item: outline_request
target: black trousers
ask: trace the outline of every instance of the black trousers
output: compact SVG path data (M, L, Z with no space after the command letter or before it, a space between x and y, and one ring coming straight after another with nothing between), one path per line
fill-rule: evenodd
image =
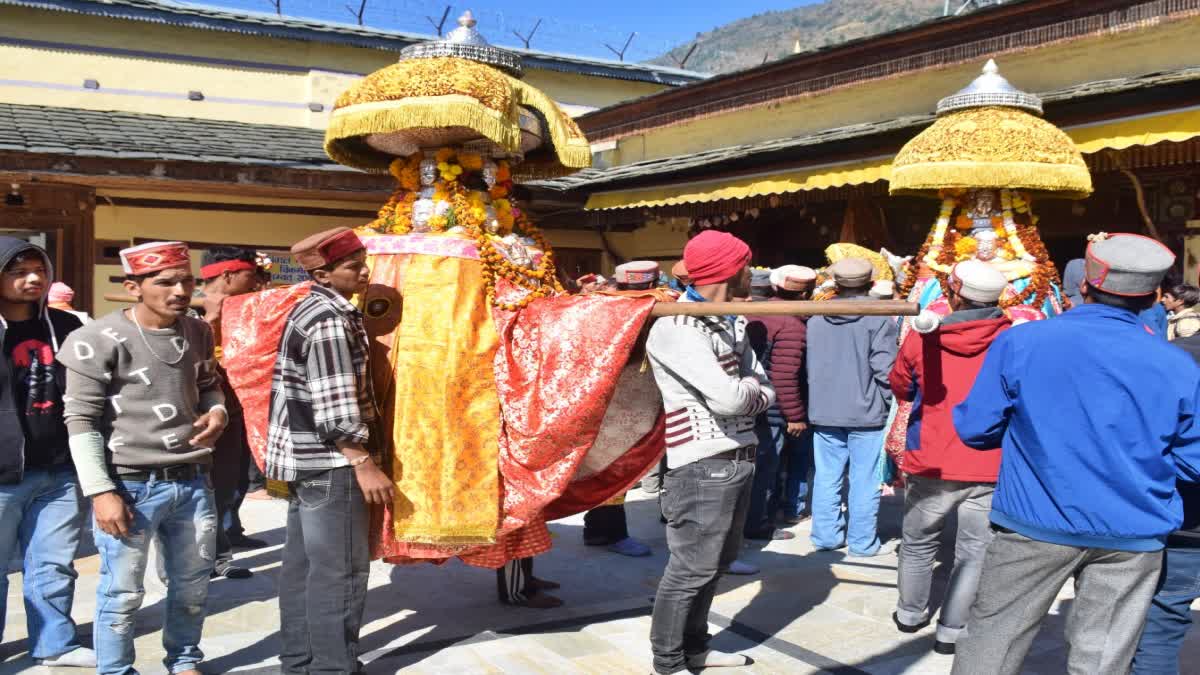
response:
M362 668L358 660L359 641L369 577L368 508L352 467L344 467L306 476L289 484L291 494L287 520L287 535L279 581L279 598L282 645L280 659L284 673L325 674L349 674L361 672Z
M587 512L584 517L584 526L583 535L585 542L591 545L605 545L615 543L629 537L626 513L624 504L600 506Z
M533 591L530 587L530 581L533 576L533 557L510 561L496 570L498 596L501 603L506 604L515 604L526 600Z
M244 532L238 512L247 491L248 479L247 464L253 465L245 434L244 419L239 415L231 413L228 425L214 447L212 476L217 518L216 564L218 568L231 562L233 558L233 552L228 535L239 535Z

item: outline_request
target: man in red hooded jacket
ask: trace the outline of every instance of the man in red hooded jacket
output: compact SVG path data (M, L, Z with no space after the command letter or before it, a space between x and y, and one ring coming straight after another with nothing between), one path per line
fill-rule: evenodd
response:
M930 624L929 599L933 567L947 515L956 510L958 523L954 563L938 623L935 651L953 655L955 643L967 622L979 582L985 551L991 539L989 512L1001 461L1001 451L983 452L967 447L959 439L952 420L952 409L967 397L993 340L1012 325L996 305L1007 282L1004 275L986 262L972 259L956 265L950 274L948 300L952 311L938 328L924 334L914 331L905 339L889 379L896 397L914 402L907 435L907 448L901 467L908 477L899 569L899 600L893 618L899 630L910 634Z

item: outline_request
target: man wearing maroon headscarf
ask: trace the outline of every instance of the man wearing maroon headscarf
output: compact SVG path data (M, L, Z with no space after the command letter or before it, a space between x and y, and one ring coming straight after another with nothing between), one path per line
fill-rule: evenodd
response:
M656 320L648 336L647 353L666 408L667 472L663 478L661 509L667 521L667 543L671 555L656 594L650 635L655 671L663 675L708 667L748 665L749 657L708 650L708 614L721 573L737 558L749 502L756 448L755 419L775 402L775 393L748 340L745 318L724 316L677 317ZM684 263L691 281L679 302L722 302L749 295L751 249L746 244L730 234L709 230L692 239L684 249Z

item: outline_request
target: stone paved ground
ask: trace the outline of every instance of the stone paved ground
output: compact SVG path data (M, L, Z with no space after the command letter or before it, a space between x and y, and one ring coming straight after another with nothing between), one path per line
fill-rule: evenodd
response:
M496 602L494 573L454 563L442 567L373 565L363 646L369 673L456 674L644 674L650 672L648 641L650 599L666 560L663 531L657 520L656 502L635 492L628 506L632 532L655 547L653 558L629 559L581 544L582 517L553 524L555 550L537 560L536 575L561 582L565 608L546 611L502 607ZM897 633L889 617L895 601L895 555L866 560L846 560L841 553L813 553L806 524L796 527L796 540L747 547L744 558L761 566L763 573L753 577L725 577L711 617L716 648L750 653L757 662L749 668L723 670L728 675L832 672L841 675L948 674L952 659L932 653L932 629L910 636ZM239 554L240 562L256 571L253 580L213 582L204 642L207 672L276 673L278 616L275 593L283 536L284 502L247 502L242 513L249 529L273 543L271 548ZM146 602L137 622L138 668L143 673L161 673L162 585L148 577ZM1044 626L1026 665L1026 673L1053 675L1065 672L1065 650L1061 642L1064 612L1072 601L1067 587ZM8 626L0 652L0 675L37 670L24 651L25 630L19 574L12 575L8 606ZM99 559L90 554L77 562L80 573L75 614L85 636L90 634ZM1200 672L1200 629L1191 633L1183 659L1184 671ZM898 532L899 500L886 500L880 520L887 535ZM63 668L59 675L79 672Z

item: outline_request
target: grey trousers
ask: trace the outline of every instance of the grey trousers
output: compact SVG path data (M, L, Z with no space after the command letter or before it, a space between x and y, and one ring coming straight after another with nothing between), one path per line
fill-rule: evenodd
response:
M956 511L958 524L953 568L941 608L936 637L940 642L955 643L966 625L976 593L987 547L992 538L989 519L994 483L979 483L952 481L909 475L899 557L897 619L906 625L920 625L929 619L929 603L933 569L948 514Z
M1068 670L1069 675L1117 675L1128 673L1159 575L1163 552L1142 553L1071 547L1035 541L1014 532L1000 529L989 546L976 602L972 610L968 634L959 642L952 675L1017 675L1041 623L1063 585L1074 576L1076 595L1067 620L1066 635L1069 645Z
M655 672L665 675L686 671L686 655L705 651L708 641L708 616L721 573L735 560L740 549L754 472L754 462L748 460L704 459L671 470L664 475L661 503L662 513L668 522L666 534L670 557L658 587L653 610L650 635Z

